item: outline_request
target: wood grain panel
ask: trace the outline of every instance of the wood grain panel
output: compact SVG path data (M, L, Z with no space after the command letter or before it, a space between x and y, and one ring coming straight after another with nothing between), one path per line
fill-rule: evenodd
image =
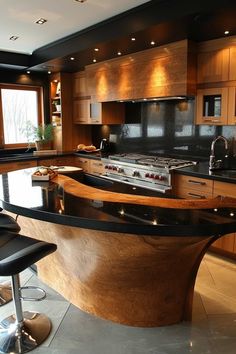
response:
M113 192L98 189L93 187L87 186L66 176L63 176L59 174L52 180L54 181L63 187L66 192L78 197L81 198L91 199L112 202L130 203L134 204L152 206L159 206L164 208L193 209L207 209L225 207L236 207L236 199L228 197L222 197L211 199L200 200L190 199L187 200L183 199L172 199L146 196L138 195L124 194L120 194Z
M104 62L87 66L85 71L87 80L88 91L92 98L98 101L109 101L129 99L136 99L144 97L159 97L177 95L195 94L195 88L192 81L193 75L188 75L188 70L196 70L190 56L188 62L188 41L184 40L166 45L125 56L121 58L109 60ZM194 90L191 93L189 87Z
M56 243L58 248L56 252L37 263L39 278L57 291L73 304L83 310L100 317L128 325L147 327L168 325L191 319L194 284L200 262L209 245L213 239L200 237L167 237L139 236L109 232L97 231L59 225L19 216L18 221L22 229L22 233L44 241Z

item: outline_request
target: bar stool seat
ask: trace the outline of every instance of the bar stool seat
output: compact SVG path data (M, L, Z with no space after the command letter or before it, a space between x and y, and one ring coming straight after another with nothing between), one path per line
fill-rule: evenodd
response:
M1 236L1 232L4 231L9 231L14 232L16 233L20 231L20 227L16 220L12 217L9 215L5 214L2 212L0 212L0 238ZM9 281L5 281L0 283L0 307L12 300L12 292L11 288L10 283Z
M1 321L0 326L0 353L24 353L33 350L47 338L51 330L51 322L45 315L35 312L22 312L21 297L21 291L19 279L19 273L33 264L56 250L57 246L54 244L41 241L15 233L1 231L0 236L0 276L11 276L13 297L15 309L15 314L8 317Z

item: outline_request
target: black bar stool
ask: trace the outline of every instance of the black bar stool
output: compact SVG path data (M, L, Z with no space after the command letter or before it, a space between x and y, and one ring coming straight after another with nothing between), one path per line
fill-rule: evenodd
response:
M8 231L14 232L16 233L20 231L20 227L16 220L12 217L8 215L1 212L0 213L0 238L1 236L1 232ZM7 303L12 300L12 292L11 288L10 283L9 281L5 281L0 283L0 306L4 305Z
M15 314L8 317L1 321L0 326L0 353L8 354L12 353L24 353L33 350L47 338L51 330L51 321L45 315L35 312L22 312L21 295L21 291L19 277L19 273L28 267L56 250L57 246L55 244L44 242L15 233L9 232L1 232L0 241L0 276L11 276L13 298L15 309Z

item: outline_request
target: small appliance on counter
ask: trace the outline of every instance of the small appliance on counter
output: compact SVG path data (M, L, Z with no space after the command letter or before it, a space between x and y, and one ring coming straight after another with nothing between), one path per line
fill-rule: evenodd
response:
M108 140L109 139L105 139L105 138L101 140L100 147L101 153L107 154L110 150L110 144Z

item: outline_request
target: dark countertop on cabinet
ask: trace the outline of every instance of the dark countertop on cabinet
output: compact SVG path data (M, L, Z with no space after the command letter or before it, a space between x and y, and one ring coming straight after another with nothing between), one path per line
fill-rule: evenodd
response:
M196 165L182 168L174 170L174 173L179 174L192 176L220 181L230 183L236 183L236 169L222 169L210 171L209 168L209 162L200 162Z
M83 174L83 180L78 184L75 180L70 178L67 184L70 188L72 184L78 193L68 192L65 186L63 188L57 180L46 182L32 182L31 175L35 169L30 169L20 170L7 173L0 176L0 195L1 205L5 210L28 217L60 224L98 230L139 235L166 236L195 236L222 235L236 231L236 218L229 215L233 212L236 216L236 208L218 208L217 212L213 209L186 209L173 208L173 197L163 197L161 193L159 198L164 199L168 198L169 203L168 207L153 207L154 203L144 205L140 204L138 205L129 201L119 201L120 193L117 193L114 182L108 182L101 178L89 175ZM106 191L115 192L113 199L109 201L96 197L96 191ZM95 187L93 193L81 196L83 185ZM139 197L133 196L135 200Z

